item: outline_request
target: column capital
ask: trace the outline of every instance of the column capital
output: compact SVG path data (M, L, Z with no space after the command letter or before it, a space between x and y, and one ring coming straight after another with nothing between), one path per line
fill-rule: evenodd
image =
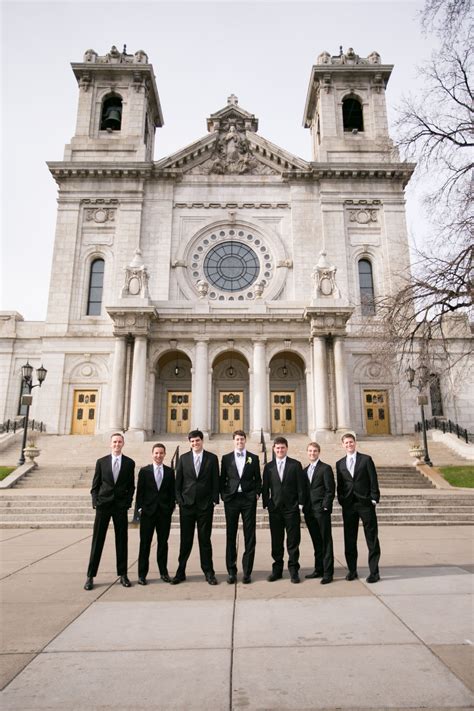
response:
M326 336L330 335L337 336L342 336L346 335L346 325L354 310L353 307L340 308L334 307L328 307L324 308L316 307L307 307L304 312L304 318L310 322L310 332L312 337L317 336Z
M152 323L157 317L156 311L154 307L144 307L139 309L132 307L127 308L107 307L106 309L113 322L114 328L113 332L115 336L126 336L128 335L149 337Z

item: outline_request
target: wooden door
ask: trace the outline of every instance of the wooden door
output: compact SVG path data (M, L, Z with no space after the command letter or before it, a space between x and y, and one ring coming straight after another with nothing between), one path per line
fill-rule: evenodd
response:
M168 392L167 415L167 433L187 434L189 427L191 400L191 393L188 391L173 391Z
M232 433L237 429L243 429L243 391L219 391L219 433Z
M368 435L385 435L390 433L389 421L388 398L388 392L385 390L364 390L364 401L366 430Z
M91 435L95 433L96 415L98 390L75 390L74 395L72 429L72 434Z
M296 432L295 412L295 395L294 391L272 391L271 395L272 409L272 432L276 434L285 434Z

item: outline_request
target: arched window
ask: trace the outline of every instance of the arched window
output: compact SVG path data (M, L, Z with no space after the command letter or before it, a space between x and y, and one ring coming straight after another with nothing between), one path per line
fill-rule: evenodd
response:
M345 98L342 103L343 117L343 127L345 132L359 132L364 130L363 121L363 111L361 102L355 98Z
M115 131L121 131L122 113L122 98L117 95L110 95L104 99L102 107L100 130Z
M361 312L363 316L373 315L375 312L374 287L373 280L372 267L370 261L366 259L361 259L358 263L359 281Z
M100 315L101 311L103 292L104 268L105 264L103 259L99 258L93 261L91 265L88 296L87 315Z

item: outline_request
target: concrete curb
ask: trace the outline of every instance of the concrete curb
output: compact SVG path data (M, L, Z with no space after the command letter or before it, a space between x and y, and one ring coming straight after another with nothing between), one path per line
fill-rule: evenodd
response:
M16 469L4 479L0 483L0 489L8 489L14 486L20 479L38 466L35 462L29 462L22 465Z

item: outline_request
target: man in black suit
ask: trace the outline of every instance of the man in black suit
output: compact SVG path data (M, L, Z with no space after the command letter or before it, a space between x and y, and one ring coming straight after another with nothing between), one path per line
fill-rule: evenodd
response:
M91 491L93 507L96 511L89 564L84 589L93 590L93 579L97 573L109 524L111 517L114 525L115 537L117 574L120 578L121 584L125 587L131 587L127 574L128 544L128 510L131 506L135 489L134 476L135 461L122 454L125 439L121 433L114 433L110 439L111 454L97 460Z
M286 530L286 537L288 556L288 567L292 583L299 583L300 510L303 502L302 468L300 462L287 456L288 442L284 437L275 437L273 449L275 458L264 466L262 495L263 501L263 509L268 508L271 536L272 556L273 560L272 573L268 576L267 581L272 582L282 578L284 559L284 538Z
M176 576L171 580L172 584L178 584L186 579L185 571L187 562L193 546L194 531L197 526L201 566L207 582L211 585L217 585L213 564L211 537L214 505L219 504L219 466L217 456L203 449L203 433L199 430L194 430L189 433L188 438L192 449L180 457L176 473L176 499L180 509L180 548Z
M157 563L161 578L166 583L172 582L167 569L168 553L168 541L171 525L172 514L175 507L175 477L173 469L163 464L166 453L165 444L157 443L152 447L152 455L153 463L141 469L138 476L136 504L140 517L140 543L138 563L138 582L142 585L148 584L146 579L149 568L149 559L151 546L155 529L157 536Z
M233 434L234 450L221 458L220 489L221 497L224 503L226 522L226 565L228 572L228 584L234 584L237 579L237 550L236 545L239 517L242 516L245 549L242 557L243 579L244 584L251 584L251 575L255 556L256 538L256 512L257 500L261 493L262 485L259 457L246 450L246 433L242 430L236 430Z
M380 497L376 468L371 457L356 451L356 440L353 433L345 433L342 437L342 443L347 455L336 463L337 479L337 494L338 500L342 507L344 530L345 556L348 567L348 573L345 580L353 580L358 577L357 568L357 538L360 518L362 520L368 551L369 575L366 579L368 583L374 583L380 580L379 569L380 547L378 537L378 529L376 511L376 505L379 501Z
M331 467L320 460L320 445L315 442L310 442L307 447L308 458L310 463L303 471L304 497L303 511L306 523L313 545L315 562L313 571L304 577L309 578L321 578L321 584L327 584L333 581L334 567L334 561L331 525L331 517L333 501L335 496L335 484L334 475Z

